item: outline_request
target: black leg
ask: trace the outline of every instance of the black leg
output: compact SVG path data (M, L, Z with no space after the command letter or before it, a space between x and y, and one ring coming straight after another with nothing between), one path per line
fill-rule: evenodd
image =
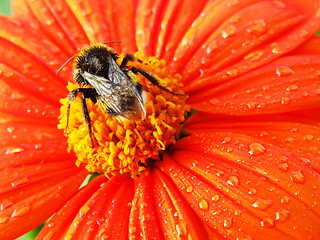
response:
M135 57L131 54L130 53L126 54L126 55L123 59L122 64L121 62L120 68L122 68L122 69L126 67L127 63L130 61L134 61L135 59Z
M82 94L81 99L82 112L83 114L85 124L88 125L88 129L90 138L92 143L92 147L94 145L93 142L92 136L91 121L88 111L86 103L86 98L90 98L93 103L96 103L97 101L96 93L95 89L89 88L78 88L80 89L76 89L70 92L68 97L67 114L67 121L65 131L66 134L67 132L67 130L69 121L70 109L71 105L79 93L81 93Z
M149 81L155 85L159 88L174 95L186 96L184 95L186 94L182 94L176 93L171 91L165 87L161 85L160 84L159 82L155 77L141 69L133 67L132 69L131 67L131 71L136 74L137 73L139 73L149 80Z

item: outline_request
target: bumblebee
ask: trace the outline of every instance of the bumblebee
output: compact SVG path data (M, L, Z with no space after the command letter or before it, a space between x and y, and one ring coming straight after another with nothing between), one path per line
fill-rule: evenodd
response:
M92 137L91 122L86 103L86 99L89 99L103 109L107 111L110 116L115 116L118 120L122 121L126 119L133 121L143 120L146 116L146 111L145 107L146 101L146 95L142 86L134 75L140 74L161 89L174 95L183 95L171 91L161 85L155 77L143 70L135 67L127 67L128 61L136 61L135 57L130 54L126 55L120 65L117 64L118 54L112 48L108 47L104 44L93 44L81 49L79 53L70 58L66 63L61 66L57 73L69 62L74 58L73 67L73 76L75 81L79 84L80 88L71 91L68 96L67 115L67 120L65 132L67 132L71 105L78 95L81 95L81 105L85 123L88 127L90 137L93 145Z

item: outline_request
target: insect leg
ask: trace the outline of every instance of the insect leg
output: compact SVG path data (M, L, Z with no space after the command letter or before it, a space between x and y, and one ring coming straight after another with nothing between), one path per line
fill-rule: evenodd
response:
M68 125L70 112L70 108L72 103L79 93L81 93L82 94L81 99L82 112L83 114L85 124L88 125L88 129L90 137L93 146L92 132L91 125L91 120L88 111L86 103L86 98L90 98L93 103L95 103L97 102L96 93L95 89L89 88L78 88L80 89L76 89L70 92L68 97L67 114L67 121L66 125L65 132L67 132Z
M123 59L122 64L121 62L120 68L125 68L126 66L129 61L134 61L135 59L135 57L131 54L130 53L126 54L126 55Z
M174 95L178 95L185 96L185 94L181 94L177 93L171 91L165 87L161 85L160 84L158 80L153 76L145 71L141 69L133 67L132 69L131 67L131 71L136 74L137 73L139 73L149 80L149 81L155 85L159 88Z

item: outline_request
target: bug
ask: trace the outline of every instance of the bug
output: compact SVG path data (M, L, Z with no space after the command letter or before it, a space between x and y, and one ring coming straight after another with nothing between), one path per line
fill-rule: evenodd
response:
M74 80L78 83L80 87L70 92L68 96L67 115L67 121L65 131L67 133L71 105L78 95L81 95L81 105L85 124L87 125L92 144L93 146L91 122L85 99L89 99L103 109L107 111L110 116L114 116L120 121L128 120L135 121L143 120L146 116L146 111L145 107L146 101L146 95L141 84L138 81L135 75L140 74L159 88L174 95L186 95L173 92L161 85L155 77L142 69L134 67L128 67L128 61L136 61L135 57L131 54L127 54L120 65L117 64L118 54L111 48L105 45L109 43L119 42L117 41L101 44L93 44L83 48L79 52L64 63L57 72L58 73L69 62L74 58L73 67L73 74Z

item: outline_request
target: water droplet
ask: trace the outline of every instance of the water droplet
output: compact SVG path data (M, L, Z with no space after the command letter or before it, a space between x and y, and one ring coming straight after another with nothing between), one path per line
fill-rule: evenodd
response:
M15 127L13 126L8 126L10 127L6 127L8 128L6 129L8 133L13 133L15 129Z
M259 198L251 205L254 207L258 209L259 210L263 211L268 209L272 204L272 200L265 199L261 199Z
M289 76L295 73L292 69L287 66L281 66L276 69L276 74L280 77Z
M301 170L297 171L292 171L290 177L293 182L300 183L304 183L304 177L302 173L301 174Z
M263 217L261 222L261 226L263 227L272 228L275 224L275 220L271 217L265 216L267 217Z
M227 183L232 186L237 187L239 187L239 179L235 176L231 176L230 176L228 181L227 179Z
M232 69L230 70L229 70L225 73L230 77L235 77L239 75L239 70L237 69Z
M237 6L235 5L239 4L239 0L229 0L227 5L228 7Z
M186 189L187 192L190 193L193 191L193 187L192 186L188 186Z
M286 105L288 105L290 101L291 100L287 97L283 97L282 99L281 97L281 104Z
M176 230L179 238L180 237L185 238L188 234L186 224L185 222L181 220L177 225L176 223Z
M283 163L279 165L279 169L282 171L287 172L288 170L288 164L287 163Z
M259 36L265 33L267 29L266 24L264 20L256 20L249 22L249 27L247 28L247 32L248 32L255 36Z
M250 188L248 193L251 195L255 195L257 192L258 191L254 188Z
M4 216L0 216L0 224L4 224L4 223L8 222L9 218L10 217Z
M11 217L15 218L13 217L20 217L25 215L29 212L31 208L30 205L21 205L23 206L19 206L15 208L11 216Z
M272 53L277 54L281 54L282 52L280 45L277 43L273 43L269 46L272 48Z
M313 140L314 138L314 136L310 134L306 135L302 138L306 141L310 141L309 142Z
M309 159L305 158L301 157L303 158L300 158L301 161L308 165L311 165L311 161Z
M13 154L22 153L25 149L21 147L8 147L5 153L6 154L8 155Z
M299 36L300 38L304 38L308 36L309 36L309 32L307 30L303 29L302 28L299 32Z
M249 153L251 156L258 156L264 154L266 152L266 148L262 145L260 143L254 142L256 143L252 143L249 147L250 150Z
M294 85L289 85L291 86L288 86L286 90L289 92L297 91L298 90L298 86Z
M81 217L85 215L90 209L91 208L87 205L83 205L85 206L82 206L79 212L79 217Z
M281 198L281 202L287 204L290 202L290 198L288 196L284 196Z
M233 25L229 25L226 29L222 30L222 36L223 38L227 38L237 33L237 28Z
M0 205L0 209L1 211L13 205L15 203L13 201L8 199L4 199L4 201L3 199Z
M220 196L216 194L216 196L215 194L212 198L212 201L217 202L220 200Z
M256 61L260 60L261 56L263 55L263 51L259 50L251 52L244 57L245 60L250 59L250 61L254 62L258 62Z
M201 199L199 202L199 208L204 211L207 211L208 209L208 203L205 199Z
M24 176L22 177L21 177L17 179L15 179L12 183L11 181L11 186L14 187L21 185L28 182L29 181L28 177Z
M208 45L206 49L206 53L209 54L214 50L217 49L217 45L218 46L216 41L212 40L214 41L211 41L209 45Z
M276 212L276 220L280 222L284 222L288 219L289 215L290 212L288 210L282 209Z
M224 144L229 144L232 140L232 138L230 137L225 137L222 142Z
M252 110L256 108L256 103L254 102L251 102L247 103L247 105L248 109Z
M51 240L54 234L54 232L52 231L48 231L43 238L43 240Z
M223 226L226 228L231 228L233 223L233 218L232 217L228 217L224 219Z

